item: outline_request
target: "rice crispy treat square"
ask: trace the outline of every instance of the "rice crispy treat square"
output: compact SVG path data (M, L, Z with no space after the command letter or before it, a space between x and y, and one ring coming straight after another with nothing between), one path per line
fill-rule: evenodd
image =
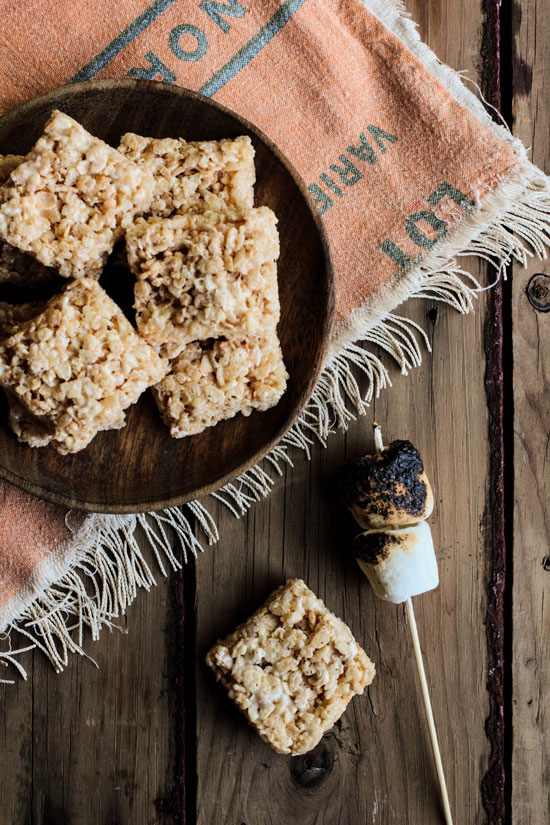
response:
M77 452L87 446L98 431L124 427L126 408L135 402L146 388L159 382L167 372L168 365L135 331L121 311L94 279L80 279L69 284L63 292L50 300L39 314L16 325L10 336L0 342L0 383L6 390L14 411L12 425L17 418L16 433L20 439L34 447L50 443L62 454Z
M0 240L0 284L5 283L25 287L29 287L49 282L56 280L59 276L55 270L47 268L29 255ZM25 160L25 156L9 154L0 156L0 183L5 182L13 170Z
M153 177L145 167L137 165L101 140L91 135L77 122L62 112L54 111L44 128L43 134L23 162L16 166L0 189L0 236L4 241L33 256L47 267L54 267L65 278L99 277L103 266L116 241L138 213L147 210L153 195Z
M207 653L206 662L227 690L230 697L263 739L279 753L299 755L311 750L340 717L355 694L361 694L374 678L376 668L355 640L349 628L326 608L301 579L293 579L274 591L259 610L234 632L218 643Z
M248 136L216 141L188 142L180 138L156 139L128 133L122 136L119 151L129 158L152 172L155 182L155 194L149 210L150 215L166 217L174 213L196 211L252 208L254 195L253 187L255 182L254 149Z
M189 342L212 338L253 336L276 328L280 313L277 278L276 260L279 254L279 243L275 215L268 207L261 207L242 213L222 213L209 211L199 215L181 215L163 219L139 220L127 233L127 250L130 267L136 276L135 295L136 322L141 335L152 345L169 345L164 354L174 358Z
M161 414L173 437L179 438L202 432L206 428L240 413L247 416L255 409L263 411L276 405L285 391L288 377L277 335L273 333L265 338L236 339L231 341L217 340L190 343L170 365L171 372L152 390Z

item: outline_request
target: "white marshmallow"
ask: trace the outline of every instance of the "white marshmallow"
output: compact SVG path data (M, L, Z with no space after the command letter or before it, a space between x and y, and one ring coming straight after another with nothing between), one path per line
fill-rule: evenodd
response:
M410 597L432 590L438 586L439 578L437 564L430 527L426 522L422 521L416 524L402 527L369 530L357 536L355 543L355 553L358 564L367 577L375 593L379 598L396 603L404 602Z

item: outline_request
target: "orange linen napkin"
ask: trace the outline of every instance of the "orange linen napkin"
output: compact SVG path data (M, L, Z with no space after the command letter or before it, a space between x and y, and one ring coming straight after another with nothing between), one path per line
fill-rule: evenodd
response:
M346 395L362 413L365 403L349 365L368 371L375 391L384 385L385 368L374 354L355 345L358 340L379 343L397 358L403 369L420 359L414 328L388 313L411 295L427 294L467 312L473 293L454 257L460 254L478 254L500 265L513 257L524 260L530 243L541 255L548 237L548 181L526 161L524 148L491 120L454 72L441 64L422 42L397 0L199 0L125 0L83 0L38 1L4 8L0 44L0 91L3 109L62 83L127 76L181 84L213 97L256 124L284 151L306 182L329 235L336 275L337 325L326 370L313 401L314 410L285 442L307 448L304 427L326 436L331 411L343 425L349 417ZM2 490L0 545L0 626L25 627L40 643L49 632L49 645L62 644L62 654L51 656L58 668L65 663L71 621L59 619L59 579L73 599L67 613L96 627L125 606L115 595L121 581L131 590L137 579L126 575L112 534L123 528L119 546L128 548L135 519L114 522L91 516L67 528L62 509L40 503L4 484ZM76 570L79 561L95 557L109 543L104 560L115 556L116 577L98 576L110 596L85 595L86 569ZM268 477L259 468L241 479L247 490L227 487L228 503L241 510L270 489ZM184 543L194 549L193 538L179 510L164 515L177 525ZM216 529L196 502L193 506L213 540ZM81 602L74 599L75 575L82 584ZM157 547L167 545L156 533ZM17 153L16 144L1 150Z

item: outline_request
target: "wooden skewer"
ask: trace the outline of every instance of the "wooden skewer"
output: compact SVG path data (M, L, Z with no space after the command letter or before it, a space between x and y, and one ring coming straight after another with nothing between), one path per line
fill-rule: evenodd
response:
M433 756L439 783L442 804L446 825L453 825L446 783L439 746L435 724L424 666L412 601L410 596L405 603L407 616L416 665L420 683L427 724L429 732ZM377 454L381 453L384 446L380 426L374 422L374 441Z
M443 809L446 825L453 825L447 789L436 730L431 703L421 650L419 640L412 600L410 596L405 603L411 638L421 689L434 760L439 783Z

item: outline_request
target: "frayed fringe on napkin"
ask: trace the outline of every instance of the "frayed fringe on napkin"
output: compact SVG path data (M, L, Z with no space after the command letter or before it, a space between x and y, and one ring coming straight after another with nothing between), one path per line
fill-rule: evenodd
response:
M386 363L369 349L370 344L379 347L397 363L403 374L421 363L423 346L431 350L426 333L418 324L395 313L397 306L413 297L446 303L464 315L470 312L482 285L459 265L462 258L472 256L483 259L495 268L496 280L505 275L506 266L514 262L525 266L533 256L545 260L550 242L550 179L527 160L525 147L503 127L494 123L480 102L465 85L459 73L442 64L420 38L402 3L383 0L361 0L364 6L401 39L457 101L474 113L483 124L512 146L522 163L471 209L469 214L417 264L413 261L408 271L359 309L338 330L330 349L327 363L310 402L290 431L260 464L211 495L227 506L238 519L254 504L269 494L275 481L267 469L282 475L284 464L292 466L289 450L296 447L308 457L315 439L324 445L331 430L345 428L356 415L364 414L372 399L391 384ZM147 589L156 582L136 540L136 530L143 529L161 572L166 575L165 561L176 571L181 565L173 550L175 532L184 561L204 550L198 533L208 545L218 541L217 525L202 503L196 502L147 516L93 516L75 536L75 548L59 577L7 625L9 644L12 630L21 634L29 644L0 653L0 663L12 665L26 678L17 655L36 646L49 658L58 673L66 666L70 652L83 654L83 633L86 626L95 640L104 626L111 627L133 601L139 587ZM368 389L362 395L358 380L361 373L366 376Z
M217 528L211 517L200 503L192 502L188 507L192 522L177 508L161 513L134 516L90 515L72 537L44 559L44 573L53 583L43 588L38 596L29 603L29 594L24 592L10 608L17 616L17 620L7 624L5 634L11 643L13 630L25 640L24 646L0 651L0 664L13 665L25 680L27 675L18 658L24 652L37 648L47 656L57 672L61 672L68 663L69 653L85 654L83 647L84 629L89 628L93 640L98 640L102 627L112 628L133 601L139 588L147 590L156 583L150 566L140 551L139 540L146 539L161 573L167 575L166 562L174 572L182 567L179 557L187 563L189 552L195 556L203 548L195 535L196 524L201 526L205 539L211 544L218 540ZM42 570L33 571L33 579L40 579ZM0 679L0 683L14 683L7 679ZM174 552L179 547L178 557Z

